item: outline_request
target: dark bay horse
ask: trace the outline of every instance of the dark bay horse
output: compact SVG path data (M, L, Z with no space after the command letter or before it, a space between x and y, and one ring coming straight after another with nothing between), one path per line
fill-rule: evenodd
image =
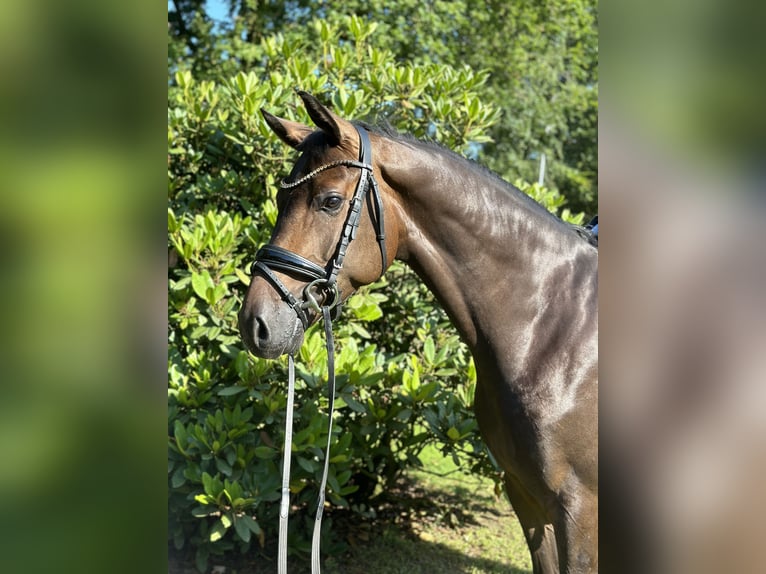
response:
M278 196L279 215L270 244L257 255L265 272L255 270L239 315L240 332L247 347L258 356L272 358L299 350L306 326L321 316L318 306L301 303L307 298L346 298L360 286L376 281L396 257L410 265L438 298L473 353L478 377L474 408L483 437L504 473L507 494L525 532L535 573L592 573L598 570L597 373L597 245L580 229L562 222L524 194L480 166L434 144L368 129L338 117L309 94L298 92L318 130L263 112L264 118L281 140L302 153ZM349 224L354 209L359 210L355 224ZM360 187L371 190L358 201ZM325 276L332 278L333 293Z

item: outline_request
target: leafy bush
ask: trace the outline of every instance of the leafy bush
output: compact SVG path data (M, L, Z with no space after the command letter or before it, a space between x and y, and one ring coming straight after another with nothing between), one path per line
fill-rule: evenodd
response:
M169 491L170 537L176 547L195 551L199 570L205 570L209 555L245 551L276 536L286 398L286 360L257 360L243 349L235 319L249 278L246 271L257 246L267 241L276 218L275 185L294 155L274 137L259 114L260 107L308 123L291 90L296 86L323 96L345 117L384 117L398 129L431 138L464 153L483 141L486 128L498 117L497 109L480 103L479 94L485 75L438 65L422 66L397 65L391 54L366 44L375 26L351 17L343 24L353 41L337 46L330 41L338 31L321 21L312 25L305 43L315 42L325 56L319 62L299 43L287 42L278 34L250 47L255 63L250 71L212 81L196 81L189 71L177 70L169 89L168 124L169 345L168 355ZM336 325L338 422L334 425L327 498L335 505L369 513L379 488L392 485L407 468L420 465L418 455L426 445L435 444L461 466L500 479L479 436L472 409L476 373L470 355L429 293L409 270L396 263L383 280L362 290L347 303L343 319ZM322 469L326 429L326 359L322 332L316 325L308 330L298 358L291 486L293 505L313 511ZM308 552L310 535L306 521L291 520L291 552ZM560 208L561 197L536 187L532 188L554 209Z

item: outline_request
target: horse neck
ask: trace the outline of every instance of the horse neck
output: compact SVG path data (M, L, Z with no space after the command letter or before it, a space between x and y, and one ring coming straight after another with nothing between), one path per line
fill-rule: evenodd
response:
M445 152L411 144L399 144L407 149L388 149L397 154L390 168L382 168L383 176L398 196L397 210L405 231L396 256L408 263L435 294L475 355L484 351L496 356L498 349L488 348L494 345L512 346L516 352L511 354L523 363L530 337L528 329L558 301L547 291L552 286L558 289L581 289L583 285L560 285L567 282L587 284L588 296L594 295L596 261L595 250L574 236L574 231L519 192L474 164ZM573 265L581 265L581 272L571 273ZM562 309L561 320L566 321L566 312Z

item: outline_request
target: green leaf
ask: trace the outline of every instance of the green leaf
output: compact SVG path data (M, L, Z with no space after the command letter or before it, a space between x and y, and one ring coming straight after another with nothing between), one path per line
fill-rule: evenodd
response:
M214 287L212 295L212 302L209 297L208 301L212 303L216 303L221 300L227 291L227 286L225 282L222 282Z
M171 485L173 489L178 488L182 486L186 483L186 478L184 474L185 467L179 467L173 474L171 478Z
M251 281L251 277L248 275L243 271L238 268L235 268L234 272L237 277L241 283L245 285L249 285Z
M247 391L247 387L237 386L229 386L222 389L217 393L220 396L230 396L238 394L242 392Z
M395 418L404 422L408 421L412 415L413 411L409 408L405 408L398 412Z
M176 446L182 454L186 455L186 450L188 435L185 427L180 420L176 420L174 424L174 435L176 439Z
M339 491L340 495L345 497L346 496L355 492L359 489L359 485L348 485L344 487Z
M178 230L178 223L174 213L172 209L168 207L168 223L167 221L168 233L172 233Z
M221 539L225 535L227 528L223 523L221 518L217 521L216 521L209 534L209 539L211 542L215 542Z
M248 89L246 76L243 72L239 72L236 77L236 81L237 87L242 95L246 95L248 93Z
M197 295L204 300L208 300L207 293L207 289L214 289L215 287L208 271L203 269L202 273L193 272L191 278L192 287Z
M202 477L202 481L205 492L209 495L213 496L217 493L214 492L213 478L208 472L203 472Z
M341 488L337 478L333 472L328 473L328 484L333 491L337 493L340 492Z
M299 456L297 459L298 464L305 470L310 473L314 472L316 467L315 462Z
M181 71L180 70L176 72L175 77L177 85L181 88L184 89L191 85L193 83L193 79L190 71L187 70Z
M258 458L266 460L272 459L276 455L276 451L274 448L267 446L259 446L254 449L255 454Z
M435 355L435 345L432 337L429 336L424 343L424 355L426 359L429 364L433 364Z
M195 563L197 568L199 572L207 572L208 569L207 566L209 554L209 548L205 545L200 545L197 549L195 557Z
M234 517L234 524L235 530L238 536L245 542L249 542L251 537L251 530L248 526L243 517Z
M248 515L244 515L238 518L243 521L253 533L257 534L261 534L261 529L255 520Z
M355 412L363 412L366 410L365 406L351 396L349 395L343 395L343 399L348 406Z
M220 458L216 458L216 468L225 476L231 476L233 471L232 467L224 460Z
M203 518L218 512L217 508L211 506L206 504L202 504L195 507L191 510L191 515L197 518ZM194 499L200 503L199 496L206 496L204 495L200 495Z

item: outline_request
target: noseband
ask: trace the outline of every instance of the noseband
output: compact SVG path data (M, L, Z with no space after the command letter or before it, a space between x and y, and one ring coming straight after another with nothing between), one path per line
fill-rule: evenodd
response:
M341 308L341 294L337 284L337 276L342 268L348 246L355 237L359 226L362 207L372 188L370 214L380 250L382 273L387 263L383 206L379 188L373 174L371 145L365 129L355 126L360 138L359 161L340 160L325 164L293 182L281 181L281 189L293 189L310 180L323 171L339 166L356 167L362 171L351 201L347 217L334 256L324 268L302 256L278 246L265 245L260 248L251 269L251 274L258 272L267 279L287 303L295 311L305 330L311 324L305 310L310 309L323 316L328 357L328 379L329 413L327 442L312 541L312 574L320 574L320 544L321 526L329 464L335 389L334 352L332 329L332 311L337 319ZM288 366L289 374L280 512L278 559L278 574L287 574L287 524L289 512L289 485L292 431L292 418L295 378L293 354L289 354ZM303 299L299 301L273 272L278 271L309 282L303 288Z
M296 313L305 330L311 324L305 310L312 309L318 314L323 306L335 310L335 319L340 314L341 294L337 284L337 276L342 268L348 246L355 237L360 223L362 207L370 189L372 189L370 214L380 250L382 271L386 269L387 260L386 256L384 214L379 187L373 173L371 147L368 134L364 128L355 126L360 138L360 148L359 161L349 160L339 160L321 166L293 182L281 181L280 189L293 189L310 180L323 171L340 166L360 168L361 174L351 201L346 221L333 257L324 268L302 256L280 247L268 244L261 247L251 268L251 273L260 272L272 285ZM302 300L298 300L274 274L275 270L310 281L304 288ZM320 306L318 295L323 300Z

